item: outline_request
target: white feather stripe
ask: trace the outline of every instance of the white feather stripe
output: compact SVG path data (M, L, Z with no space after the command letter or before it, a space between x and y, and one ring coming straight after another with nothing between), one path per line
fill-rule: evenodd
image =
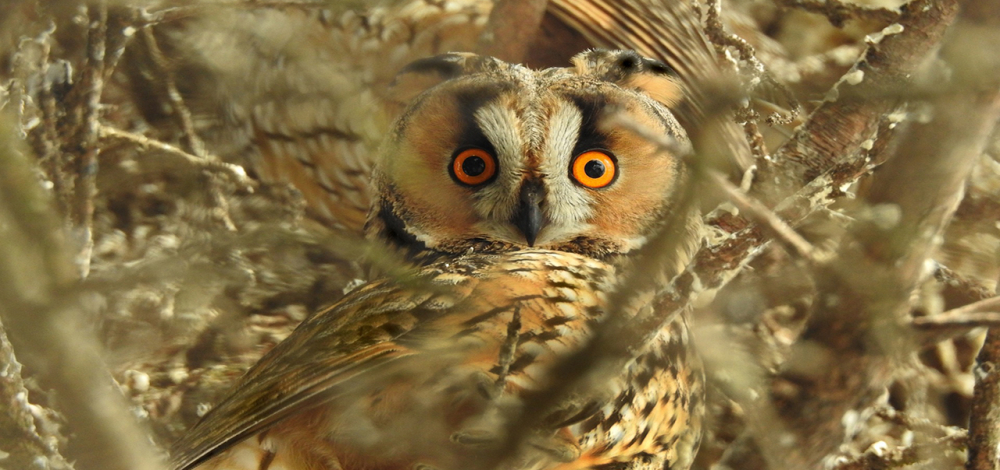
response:
M578 226L586 222L592 215L593 211L591 207L593 200L586 190L570 181L569 170L573 156L572 152L579 138L582 116L580 110L574 105L566 101L560 101L549 120L548 134L545 140L540 168L544 176L548 191L546 198L546 216L555 225Z

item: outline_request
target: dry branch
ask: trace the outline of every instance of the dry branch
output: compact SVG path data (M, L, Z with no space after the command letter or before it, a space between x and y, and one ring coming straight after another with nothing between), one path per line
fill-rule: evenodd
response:
M45 419L42 415L45 411L30 402L31 397L24 384L21 374L22 367L15 357L2 323L0 323L0 363L4 371L0 375L0 402L4 405L0 410L0 442L4 443L2 451L4 467L30 468L34 465L42 464L54 470L72 469L72 467L61 455L57 446L58 436L47 435L42 423L35 422Z
M1000 328L995 327L990 329L977 359L977 364L974 374L976 383L969 428L968 462L966 466L967 470L996 470L1000 464L1000 450L997 445L1000 441L1000 372Z
M108 9L106 1L99 1L87 8L89 19L86 53L87 60L81 73L81 81L75 91L79 92L79 99L75 113L79 116L76 141L74 146L77 153L72 166L75 170L75 178L73 202L70 216L79 250L76 261L81 277L85 278L89 273L91 256L93 247L93 229L94 201L97 191L96 184L97 166L99 116L101 105L101 97L104 87L104 62L107 31Z
M929 330L921 339L921 343L926 345L941 341L953 335L964 333L973 328L987 326L1000 326L1000 297L993 297L950 310L939 315L928 316L915 318L909 321L915 328Z
M79 325L82 320L82 293L76 289L78 277L59 224L52 215L50 202L42 193L9 126L0 128L0 208L4 243L0 247L0 312L23 361L45 380L45 384L60 393L61 407L76 434L75 445L87 451L87 455L75 455L77 469L97 468L120 470L159 470L156 454L144 432L138 429L113 381L104 367L96 340L85 332L90 330Z
M827 17L834 26L841 27L850 20L866 20L880 22L884 24L892 22L898 19L899 13L889 9L864 5L836 0L775 0L778 4L788 8L799 8L811 12L821 14Z
M856 158L866 140L873 138L880 122L899 105L899 100L886 97L897 95L924 60L928 52L938 45L948 25L953 21L958 9L957 1L916 0L906 5L898 23L888 26L880 33L872 37L864 56L853 66L850 73L863 78L859 83L852 85L843 80L835 87L827 101L810 114L805 124L799 127L791 139L775 152L772 161L762 161L755 179L754 194L765 202L774 205L804 183L829 170L846 160Z
M938 96L932 103L932 118L925 122L912 123L895 152L875 177L866 202L873 207L889 208L899 216L891 225L880 221L859 222L851 240L843 245L837 260L815 272L821 296L815 304L810 320L791 356L793 361L778 378L794 385L799 400L785 402L781 412L796 435L796 443L788 448L788 461L810 467L837 448L842 440L841 417L850 410L866 408L892 378L892 362L913 350L896 323L908 313L910 294L924 273L923 268L960 201L966 180L1000 113L998 89L972 90L948 96ZM926 15L945 23L957 13L957 6L937 1ZM956 56L945 53L944 59L956 65ZM943 24L933 25L922 22L935 31L943 28ZM881 52L889 53L889 43L882 42ZM900 43L907 43L906 33L900 33ZM995 49L999 44L978 44Z
M727 199L779 242L802 259L807 260L814 264L818 263L816 249L775 213L758 201L744 193L721 174L713 172L708 177L726 195Z
M152 27L146 26L140 30L140 37L150 60L156 70L158 78L157 82L163 89L163 95L167 97L170 107L171 114L181 132L181 142L185 151L199 157L205 157L205 146L195 131L191 113L178 90L174 74L159 46Z

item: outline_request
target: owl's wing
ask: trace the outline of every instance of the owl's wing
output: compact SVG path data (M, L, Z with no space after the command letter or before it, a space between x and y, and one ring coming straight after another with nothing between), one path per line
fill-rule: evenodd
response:
M412 319L418 313L433 316L446 314L452 310L447 307L464 299L475 284L475 280L468 276L462 286L440 291L429 289L415 290L396 283L384 282L372 284L358 289L330 308L307 319L285 340L281 342L244 375L229 396L215 407L173 446L172 459L173 467L178 470L190 469L219 452L269 427L281 419L314 403L334 398L338 392L338 386L350 382L364 374L376 374L378 370L414 353L411 349L399 341L419 324Z
M186 470L295 413L340 397L339 405L348 406L372 391L407 384L416 386L412 393L438 393L420 385L454 372L459 375L472 371L505 375L512 390L543 390L549 378L544 374L563 354L581 347L590 335L613 281L613 268L596 260L566 253L540 251L497 255L471 255L423 268L412 280L383 280L358 288L328 310L310 317L260 361L242 379L227 398L214 408L174 446L173 463L176 470ZM600 407L564 405L562 413L556 411L550 421L565 426L586 418Z

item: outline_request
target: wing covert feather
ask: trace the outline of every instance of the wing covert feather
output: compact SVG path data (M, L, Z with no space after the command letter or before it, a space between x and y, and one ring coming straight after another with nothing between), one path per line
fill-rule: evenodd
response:
M407 287L383 281L367 285L353 292L336 304L304 321L292 334L268 353L243 376L234 388L234 392L206 414L202 420L174 445L173 464L179 470L191 468L220 451L256 433L264 430L277 421L313 402L321 402L335 396L337 387L363 374L370 374L382 367L414 353L410 348L398 344L395 339L411 332L417 322L395 321L422 308L430 315L442 315L451 312L446 303L434 302L436 295L415 296L423 301L414 305L413 295L407 295ZM467 276L462 279L464 285L455 285L445 294L460 302L470 293L475 284L474 278ZM391 334L383 327L388 324L398 325Z

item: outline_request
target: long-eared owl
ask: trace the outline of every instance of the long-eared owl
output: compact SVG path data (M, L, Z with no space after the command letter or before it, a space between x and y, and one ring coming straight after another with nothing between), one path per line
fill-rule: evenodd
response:
M571 67L534 70L473 54L448 54L414 62L398 75L392 94L407 105L386 137L373 168L373 203L365 228L367 237L405 252L415 267L362 285L333 306L312 316L258 362L225 398L175 445L175 469L442 469L496 468L525 469L687 469L698 446L703 409L702 368L691 348L684 317L678 317L640 343L608 380L557 392L567 359L585 347L612 315L627 318L649 304L633 301L611 306L609 300L631 287L620 282L637 253L663 230L684 230L666 223L671 213L688 210L679 203L686 172L681 157L620 124L625 119L686 148L687 138L667 107L679 94L669 67L629 51L589 51L574 57ZM671 276L689 253L677 253L659 275Z

